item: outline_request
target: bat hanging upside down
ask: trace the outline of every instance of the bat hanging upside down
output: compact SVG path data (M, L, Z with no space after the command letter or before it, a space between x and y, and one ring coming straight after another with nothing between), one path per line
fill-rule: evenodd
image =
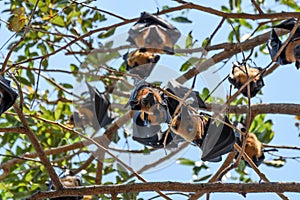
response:
M262 70L262 68L251 67L247 64L240 64L236 62L233 65L232 71L229 76L228 79L230 83L234 85L235 88L240 88L250 79L254 79L249 83L250 85L250 97L254 97L260 90L264 85ZM242 90L242 94L247 97L248 95L248 88L247 86Z
M298 26L295 33L291 36L291 38L287 44L281 52L277 58L276 62L281 65L284 65L289 64L295 62L295 65L298 70L300 67L300 26ZM290 18L277 25L273 26L268 40L267 45L271 58L273 59L277 53L278 53L282 46L282 43L279 38L274 28L280 28L285 29L291 31L296 24L297 20L294 18Z

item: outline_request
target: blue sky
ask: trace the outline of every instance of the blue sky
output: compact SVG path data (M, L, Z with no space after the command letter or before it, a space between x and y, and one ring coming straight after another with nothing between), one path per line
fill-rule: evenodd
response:
M297 86L300 85L300 72L292 65L281 66L271 75L265 78L265 86L262 91L264 95L254 98L254 102L275 103L300 103L300 94ZM143 1L135 0L103 0L92 3L100 9L107 10L129 19L139 16L141 12L145 11L150 12L155 12L157 7L161 7L165 5L173 6L178 5L172 1L154 0ZM183 24L171 22L181 31L182 35L187 35L192 30L194 38L200 41L209 36L213 31L221 19L218 17L194 10L191 10L184 15L193 20L192 24ZM294 125L295 121L294 116L282 115L267 115L267 118L271 118L274 122L273 129L275 132L275 136L271 143L275 145L281 145L300 146L300 140L298 136L298 131ZM141 174L145 179L151 181L175 181L190 182L192 179L192 168L180 165L174 162L159 170ZM273 168L262 165L258 168L272 181L300 181L299 162L289 159L283 168ZM228 34L232 29L227 23L216 35L212 42L215 44L227 41ZM69 65L69 61L67 57L63 61L60 57L64 54L59 54L50 60L50 64L55 68L67 69ZM212 200L230 199L234 200L245 199L242 195L231 193L217 193L210 196ZM182 156L194 160L200 160L201 153L199 149L191 146L187 150ZM280 199L276 194L266 193L268 194L248 194L246 199L257 199L255 200L266 199ZM202 5L218 9L223 5L219 1L193 1ZM270 57L265 55L260 55L254 62L259 66L265 67L270 61ZM222 163L209 163L210 171L205 172L201 172L200 176L215 172ZM219 76L224 77L231 70L231 65L228 64L219 71ZM2 38L7 38L12 34L1 27L0 34ZM132 24L129 24L118 29L116 34L120 34L127 31ZM108 21L101 23L102 27L119 21L110 17ZM243 6L247 12L252 12L253 8L250 3L244 3ZM258 177L252 169L248 168L250 174L252 179L258 181ZM229 84L226 81L222 87L224 94L228 93ZM272 1L270 5L278 7L278 11L290 11L284 7L279 7ZM156 195L155 193L144 193L139 196L147 198ZM300 194L287 194L292 199L300 199ZM202 90L201 79L197 83L198 90ZM182 196L172 196L173 199L182 199ZM179 13L170 13L170 15L176 16ZM0 53L6 55L4 48ZM228 62L236 61L234 57ZM281 154L286 155L284 151L280 151ZM4 39L0 44L1 47L5 40ZM0 14L0 18L6 17ZM267 159L270 158L267 154Z

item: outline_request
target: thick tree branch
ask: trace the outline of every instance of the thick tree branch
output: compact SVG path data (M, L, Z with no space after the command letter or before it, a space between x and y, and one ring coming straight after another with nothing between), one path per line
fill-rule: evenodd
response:
M91 186L72 188L65 188L56 192L53 191L49 192L39 192L34 195L30 198L32 200L46 198L50 198L69 195L88 195L108 194L115 193L138 192L142 192L158 190L165 191L177 191L193 193L198 192L208 193L213 192L223 192L248 193L285 192L300 192L300 183L292 182L282 182L260 183L206 183L198 184L190 183L168 182L149 182L147 183L136 183L116 185L111 185Z

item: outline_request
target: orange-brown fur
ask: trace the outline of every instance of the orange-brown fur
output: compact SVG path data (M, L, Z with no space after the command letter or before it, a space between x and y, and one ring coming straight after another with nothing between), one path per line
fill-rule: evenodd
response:
M151 60L155 61L155 57L154 53L153 53L149 51L141 52L138 48L138 50L133 51L129 53L127 60L128 67L129 66L131 67L143 65L150 63Z
M142 111L141 116L140 116L142 120L145 120L144 116L144 112L148 114L148 119L151 123L152 125L156 125L166 121L167 115L166 117L166 112L165 108L161 105L162 101L162 98L157 90L154 89L149 87L145 87L138 91L137 100L138 100L138 104L142 105L142 99L147 98L148 93L151 92L153 93L155 101L156 102L155 105L152 105L148 104L142 107L141 110Z
M204 133L204 125L206 122L206 120L205 119L195 115L189 115L191 116L182 118L184 117L175 116L172 121L171 128L171 129L175 134L179 135L183 138L188 141L191 141L201 139Z
M160 95L157 90L154 89L149 87L145 87L138 91L137 100L139 105L140 104L141 106L141 102L143 98L147 98L146 97L150 91L151 92L154 94L155 99L157 103L161 103L162 101L162 99ZM150 112L150 108L151 106L149 104L147 105L143 107L142 106L142 111L149 112Z
M294 53L294 48L296 45L300 45L300 40L297 40L293 41L289 42L289 43L286 48L285 52L286 56L286 60L289 62L295 62L296 60Z
M245 152L247 153L247 154L251 159L256 158L258 159L263 154L262 149L262 145L260 141L259 141L254 133L249 133L247 138L245 142L246 142Z
M256 77L252 80L255 82L259 80L260 76L261 75L257 75L260 71L256 68L249 67L244 66L240 65L242 66L234 66L233 73L232 71L234 78L235 76L236 81L242 83L240 84L245 84L249 78L251 78ZM247 75L248 73L248 77Z
M75 187L80 185L79 181L75 178L71 176L67 176L65 177L60 179L62 183L65 187Z

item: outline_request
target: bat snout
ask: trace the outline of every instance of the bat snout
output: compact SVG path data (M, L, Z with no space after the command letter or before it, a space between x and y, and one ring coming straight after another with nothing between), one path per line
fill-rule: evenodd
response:
M143 106L148 106L150 107L156 104L155 96L154 96L153 92L150 92L146 94L141 100L142 107Z

